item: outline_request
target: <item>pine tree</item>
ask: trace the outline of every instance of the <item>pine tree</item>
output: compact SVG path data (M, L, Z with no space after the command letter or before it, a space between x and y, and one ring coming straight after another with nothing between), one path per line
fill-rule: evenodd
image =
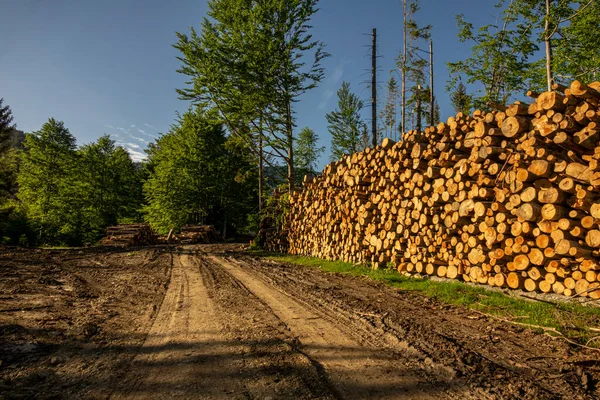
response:
M450 96L452 105L456 113L462 112L463 114L468 115L471 113L471 98L467 93L465 85L461 82L459 82L454 92Z
M386 103L383 109L381 114L388 137L392 138L397 141L397 112L398 86L397 82L393 75L391 75L387 85L387 98Z
M325 150L325 146L318 147L319 136L313 130L305 126L300 132L297 139L295 151L296 155L296 164L299 171L303 174L315 175L318 160L320 156Z
M338 100L338 106L336 110L325 115L328 123L328 129L332 137L331 148L331 160L334 161L341 158L344 154L350 154L359 151L363 148L364 144L361 136L365 125L361 117L360 112L364 105L362 101L355 94L350 91L350 84L344 80L341 87L337 92Z

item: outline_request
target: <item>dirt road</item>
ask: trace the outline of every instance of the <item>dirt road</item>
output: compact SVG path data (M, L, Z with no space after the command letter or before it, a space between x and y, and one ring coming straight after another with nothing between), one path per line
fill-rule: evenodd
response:
M165 398L236 399L365 399L454 399L513 398L517 399L598 398L597 381L600 377L597 352L572 348L560 340L484 317L460 308L439 304L415 293L401 292L369 280L321 272L317 269L286 265L246 255L235 245L208 245L182 248L159 257L140 252L138 261L151 265L169 256L170 274L147 272L165 292L161 302L155 301L154 311L134 320L123 311L121 325L111 331L105 323L99 322L98 340L93 336L73 354L76 361L83 349L105 363L79 371L85 376L78 380L72 376L54 381L54 375L39 381L21 378L34 386L34 391L14 390L17 373L34 367L40 375L41 366L53 353L33 359L27 364L9 358L8 371L0 382L0 396L45 394L55 381L69 389L56 397L72 397L130 399ZM120 301L142 302L136 288L132 286ZM72 371L90 361L86 359L74 364L64 360L62 369ZM104 292L98 288L100 300Z

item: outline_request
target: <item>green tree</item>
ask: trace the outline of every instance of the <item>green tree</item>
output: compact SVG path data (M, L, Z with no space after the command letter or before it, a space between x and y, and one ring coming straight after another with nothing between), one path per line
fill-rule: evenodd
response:
M15 183L17 164L16 153L15 149L11 147L12 139L12 135L16 127L13 123L13 116L9 105L3 106L3 98L0 98L0 205L6 198L14 196L16 186Z
M531 39L531 27L535 25L536 17L531 13L521 15L524 10L516 0L506 4L506 0L502 0L495 6L502 10L499 18L500 26L494 23L485 25L476 30L473 24L466 21L463 15L457 15L460 42L473 42L472 55L465 60L448 64L452 77L449 83L449 89L454 89L462 75L468 84L476 84L477 90L472 96L474 107L488 110L495 104L506 104L512 95L522 93L531 87L531 68L530 59L540 49Z
M296 155L296 163L300 173L306 174L315 175L316 168L318 159L325 149L325 146L319 147L318 145L319 137L313 130L305 126L300 132L297 139L295 151Z
M101 236L106 226L113 225L123 221L134 221L140 219L140 209L142 201L142 192L140 175L126 150L115 145L115 141L107 135L103 135L97 142L83 146L79 151L81 163L81 181L82 197L85 203L86 226L85 241L93 242Z
M362 101L355 94L351 92L349 82L343 81L341 88L337 91L338 101L338 105L337 109L327 114L328 130L332 136L331 149L331 160L334 161L340 158L345 154L350 154L359 151L363 148L363 144L362 135L364 124L361 117L360 112L364 105Z
M24 150L21 156L21 167L17 177L19 188L18 197L22 202L28 217L38 233L38 238L42 243L64 244L79 244L81 240L82 224L83 219L82 210L81 185L78 179L79 161L76 151L76 140L62 122L50 118L39 131L27 135L24 144Z
M471 96L467 93L465 85L461 82L459 82L454 92L450 94L451 103L456 113L462 112L463 114L468 115L471 113Z
M294 130L295 126L294 105L300 95L313 88L322 80L324 71L319 62L326 56L322 43L313 39L309 32L311 18L317 10L318 0L266 0L259 2L242 2L235 0L211 0L209 4L209 18L203 19L201 36L192 29L190 35L178 34L179 42L174 46L183 54L179 58L183 64L179 71L191 78L192 87L178 90L181 97L218 111L222 122L226 124L230 132L236 136L258 156L262 153L257 147L256 135L264 139L263 148L269 148L273 155L283 160L287 166L287 177L290 190L294 185ZM313 62L305 63L310 56Z
M167 134L159 138L154 146L149 149L149 162L152 166L148 180L144 183L144 191L147 202L145 218L157 231L164 233L187 224L212 223L225 232L226 226L241 229L246 222L246 218L256 200L255 177L250 171L251 167L239 153L226 145L227 138L215 112L208 112L200 108L186 112L180 117Z
M419 5L418 0L403 0L403 51L396 59L396 64L401 76L401 119L400 123L403 130L408 130L407 115L412 112L414 117L417 94L417 87L421 88L425 87L426 74L425 70L428 65L428 61L424 59L422 55L425 44L431 38L431 25L420 26L416 21L415 16L419 9ZM409 97L409 92L412 93Z
M14 119L9 105L3 106L4 99L0 97L0 155L7 151L9 146L11 131L17 127L12 123Z
M387 97L385 105L381 113L381 116L384 122L385 130L387 136L397 141L397 103L398 95L399 91L398 84L394 76L390 76L387 86Z
M468 84L473 84L477 91L473 96L473 107L488 109L495 104L505 104L512 100L520 98L528 89L537 90L550 89L552 82L570 83L574 78L589 82L595 80L600 68L600 2L593 0L548 0L544 1L532 0L513 0L509 2L502 0L495 6L501 10L499 17L500 25L492 24L483 25L476 31L474 25L466 21L462 15L457 16L460 41L473 41L472 56L462 61L448 64L452 75L449 85L449 89L455 89L461 77L465 77Z

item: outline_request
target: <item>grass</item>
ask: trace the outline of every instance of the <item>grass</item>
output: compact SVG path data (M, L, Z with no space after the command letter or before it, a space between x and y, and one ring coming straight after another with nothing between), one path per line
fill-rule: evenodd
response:
M527 300L498 291L457 281L435 281L427 279L408 277L400 274L393 269L385 269L373 270L367 267L339 261L331 261L309 257L286 255L277 255L258 252L253 253L276 261L302 265L317 268L325 272L346 274L354 276L367 277L402 290L413 291L443 303L465 307L506 320L524 324L533 325L556 330L556 332L546 329L548 333L556 335L557 331L568 339L582 345L588 345L592 347L600 347L600 331L596 331L600 326L600 308L587 306L581 304L568 302L552 304L536 301Z

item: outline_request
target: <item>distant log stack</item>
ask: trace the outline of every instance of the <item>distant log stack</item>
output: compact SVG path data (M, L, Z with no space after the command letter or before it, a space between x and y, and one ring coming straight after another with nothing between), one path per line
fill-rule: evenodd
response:
M176 240L181 244L205 244L218 242L223 240L221 234L217 231L213 225L188 225L182 227L180 234L175 235Z
M126 247L135 246L140 246L156 244L157 240L157 237L148 224L119 224L121 225L111 226L106 228L106 235L100 242L100 244L108 246Z
M570 87L555 86L556 92L528 93L536 101L531 104L512 104L502 111L485 112L475 111L471 117L461 113L423 132L409 131L398 144L384 138L382 145L353 154L326 166L322 175L304 182L302 190L291 195L287 222L283 232L287 232L287 241L275 235L268 245L271 250L287 250L291 253L370 264L375 267L393 265L400 273L430 275L508 288L600 298L600 82L585 85L575 80Z

